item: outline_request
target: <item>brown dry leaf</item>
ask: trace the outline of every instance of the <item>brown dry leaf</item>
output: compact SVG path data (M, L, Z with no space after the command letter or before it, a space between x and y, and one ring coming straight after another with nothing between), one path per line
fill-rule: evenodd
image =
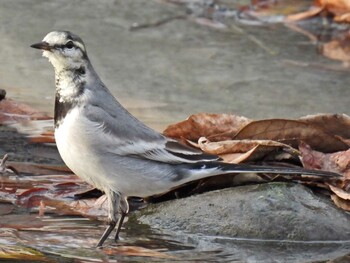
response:
M286 16L285 21L286 22L291 22L298 21L312 17L319 14L325 8L320 6L321 7L312 7L308 10L303 12L298 13Z
M344 191L344 190L329 184L328 184L332 192L338 196L340 198L345 200L349 200L350 202L350 192Z
M299 153L297 150L288 145L274 141L268 140L231 140L215 142L210 142L207 138L203 137L198 140L198 147L203 151L211 154L218 155L226 162L233 163L239 163L245 161L250 161L260 159L272 152L285 149L287 150L288 154L293 154L297 156Z
M290 146L276 141L268 140L248 140L244 139L240 140L229 140L225 141L213 142L202 136L198 141L199 147L205 152L216 155L224 154L229 153L244 153L258 146L263 146L275 148L276 147L284 147L289 149L297 154L299 152Z
M283 15L285 16L291 14L298 12L301 10L305 10L310 4L305 1L299 1L301 0L293 1L258 1L250 1L249 5L240 6L239 10L242 12L247 12L250 16L259 17L259 18L264 17L270 17L269 21L274 21L272 17L277 17ZM240 1L243 2L248 2L246 1Z
M29 140L30 143L55 143L55 138L50 136L37 136L35 137L30 137Z
M309 10L291 15L287 16L285 20L287 22L299 21L300 20L306 19L319 14L323 12L334 15L334 20L337 22L350 22L350 1L346 0L315 0L313 5Z
M350 39L343 40L339 39L335 39L327 43L324 43L320 49L320 52L326 57L334 60L338 60L347 63L347 64L344 65L348 67L348 64L350 61Z
M103 252L104 252L108 255L119 255L130 256L149 257L159 258L172 259L176 259L176 257L157 251L141 247L133 246L119 246L115 247L110 247L102 248Z
M310 169L318 169L335 172L344 175L344 179L346 180L350 179L350 149L346 151L342 151L334 153L328 154L313 150L310 146L302 142L299 147L301 154L301 160L305 168Z
M340 136L346 139L350 138L350 116L349 116L345 114L317 114L315 115L308 115L300 118L299 120L303 121L303 122L311 124L316 125L327 131L327 133L335 135Z
M55 143L54 130L47 130L38 135L29 137L29 142L34 143Z
M68 174L69 172L71 175L72 171L69 168L64 165L56 165L38 164L34 163L18 162L8 162L7 165L13 167L19 173L28 173L34 175L44 175L42 174L49 175L54 175L58 173Z
M270 119L268 120L253 121L248 124L239 131L234 138L236 140L248 139L255 140L271 140L284 143L296 148L301 141L305 142L315 149L325 152L331 152L342 151L348 149L348 145L339 138L333 135L329 134L319 126L298 120L276 119Z
M336 205L337 206L342 209L346 211L349 211L350 213L350 200L345 200L341 198L334 194L335 195L331 195L331 198Z
M50 117L46 114L38 111L25 104L9 99L5 99L0 101L0 124L9 124L21 121L36 120L44 120L53 119Z
M163 133L167 136L172 138L179 139L185 139L193 141L197 141L201 137L209 137L213 135L224 134L222 133L234 134L244 126L252 121L247 118L230 114L216 114L200 113L198 114L192 115L186 120L179 123L168 126Z
M60 215L80 215L91 218L105 220L106 218L108 208L106 202L102 202L103 199L92 198L80 200L73 200L73 198L77 192L81 191L81 185L74 183L68 182L51 186L51 188L30 188L26 190L22 189L17 189L15 204L23 207L32 208L39 211L39 214L44 214L48 212L53 212ZM0 200L4 200L3 199L0 195Z
M84 183L75 175L41 175L39 176L30 176L20 177L16 176L0 177L1 188L0 189L0 201L8 202L28 208L33 208L40 211L42 213L49 211L64 215L81 215L93 218L100 218L104 219L107 213L107 206L103 203L99 203L95 204L96 198L91 198L83 200L74 200L73 198L85 188L91 189L91 187L85 183Z
M79 215L90 218L102 220L107 220L107 214L108 210L106 202L101 203L97 202L99 199L94 198L79 200L71 200L75 193L74 189L69 192L60 194L56 193L52 190L46 189L30 189L31 193L25 192L25 198L22 194L19 198L17 205L23 206L27 208L36 208L39 212L44 214L49 211L61 215ZM44 206L44 211L41 210Z
M348 0L315 0L315 6L319 6L322 7L328 12L334 15L340 15L345 14L350 12L350 1Z
M335 16L334 18L334 22L335 21L339 23L350 23L350 12L345 14Z
M256 146L256 147L245 153L233 153L221 154L220 157L225 162L229 163L233 163L237 164L246 161L248 161L252 154L258 146Z

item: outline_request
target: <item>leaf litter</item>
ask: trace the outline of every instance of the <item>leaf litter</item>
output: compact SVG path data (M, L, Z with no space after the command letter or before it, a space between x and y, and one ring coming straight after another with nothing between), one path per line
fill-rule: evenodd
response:
M306 116L297 120L273 119L256 121L244 117L231 114L213 114L201 113L190 116L187 120L171 125L163 133L168 136L182 141L205 152L218 155L228 162L237 163L265 163L271 165L302 166L313 169L320 169L336 172L344 176L341 180L323 181L311 181L307 178L269 176L271 175L252 176L252 182L265 182L273 180L293 180L314 187L321 188L329 194L336 205L342 209L349 211L350 187L349 162L350 118L346 115L335 115L327 114ZM0 186L0 202L8 205L0 211L2 219L0 223L1 229L48 231L70 233L76 232L76 227L68 227L58 228L56 224L48 224L47 218L51 215L70 216L81 216L91 219L106 220L107 206L105 197L98 191L92 190L90 186L83 182L68 169L64 166L29 162L9 162L6 155L1 163ZM226 187L238 184L231 176L220 176L196 182L190 187L186 186L175 190L174 196L184 196L212 189ZM161 258L172 258L162 251L150 250L135 246L122 245L115 248L108 248L103 252L108 255L112 254ZM9 250L0 243L3 247L4 257L13 255L19 258L24 257L22 252L13 252ZM21 208L31 211L19 220L15 210ZM33 115L31 109L26 119ZM16 234L12 239L17 241ZM4 119L3 125L9 121ZM89 240L86 244L94 243ZM23 119L16 119L17 123ZM48 242L55 242L53 238ZM153 200L157 201L157 196ZM152 197L147 200L152 201ZM34 252L33 257L37 256Z

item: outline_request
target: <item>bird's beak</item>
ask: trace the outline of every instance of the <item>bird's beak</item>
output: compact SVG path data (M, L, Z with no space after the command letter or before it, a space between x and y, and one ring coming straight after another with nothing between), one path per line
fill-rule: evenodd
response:
M31 47L37 49L45 50L47 51L51 51L52 47L46 42L39 42L41 43L32 44Z

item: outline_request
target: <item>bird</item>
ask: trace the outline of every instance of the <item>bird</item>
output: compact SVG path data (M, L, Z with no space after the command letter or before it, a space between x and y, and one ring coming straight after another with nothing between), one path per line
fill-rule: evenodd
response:
M118 241L121 228L125 217L129 211L128 197L138 197L143 198L165 193L189 182L221 174L242 173L301 174L331 179L340 176L332 172L299 168L294 168L225 163L217 156L203 152L164 135L147 126L126 110L117 100L102 81L94 69L88 56L85 44L79 36L69 31L52 31L45 36L41 42L31 45L32 48L42 50L42 55L47 58L53 66L55 74L54 134L59 153L66 165L78 176L83 180L104 192L107 197L108 209L108 226L97 243L97 247L101 247L116 227L115 241Z

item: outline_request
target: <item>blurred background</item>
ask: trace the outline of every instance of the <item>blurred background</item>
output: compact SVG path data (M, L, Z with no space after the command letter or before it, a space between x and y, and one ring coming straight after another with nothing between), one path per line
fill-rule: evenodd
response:
M288 14L301 12L313 5L313 1L194 1L130 0L126 1L106 0L49 1L31 0L2 0L0 11L1 32L0 45L0 88L5 89L8 97L28 104L52 115L54 98L54 72L50 63L36 50L29 48L31 44L41 41L46 34L53 30L69 30L79 35L85 42L92 63L104 82L123 105L144 122L159 130L192 114L200 112L233 113L251 118L293 118L316 113L350 113L348 106L350 91L348 87L350 76L344 61L331 60L320 53L320 42L333 35L334 27L324 23L324 18L313 18L296 22L291 26L281 22ZM347 27L342 26L339 30L347 32Z

